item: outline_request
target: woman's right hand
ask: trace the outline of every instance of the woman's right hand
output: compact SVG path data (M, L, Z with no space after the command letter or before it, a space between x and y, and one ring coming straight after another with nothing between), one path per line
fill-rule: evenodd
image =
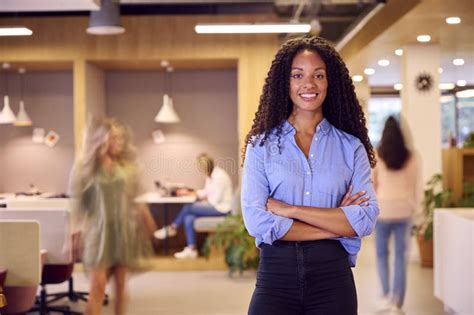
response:
M352 195L351 194L353 186L351 184L348 190L344 196L341 202L340 207L345 206L356 205L367 206L368 204L368 200L371 198L367 196L363 197L362 196L366 194L366 191L362 191Z

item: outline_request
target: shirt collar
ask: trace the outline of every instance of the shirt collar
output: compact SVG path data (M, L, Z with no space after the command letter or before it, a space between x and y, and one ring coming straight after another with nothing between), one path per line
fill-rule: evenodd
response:
M317 125L316 130L316 131L320 131L324 133L323 134L327 135L332 125L328 122L326 118L322 118L324 119ZM285 135L286 135L291 132L292 132L294 135L296 131L295 128L287 121L289 120L285 120L282 126L282 134Z

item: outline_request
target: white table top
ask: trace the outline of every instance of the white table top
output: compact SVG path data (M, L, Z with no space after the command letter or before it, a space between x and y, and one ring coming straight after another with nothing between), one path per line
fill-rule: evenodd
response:
M21 194L17 195L14 193L0 193L0 200L32 200L53 199L67 199L69 198L53 197L51 197L56 195L53 193L44 193L36 195L23 195Z
M192 203L196 201L196 196L186 196L174 197L168 196L164 197L157 192L148 192L138 196L135 200L136 202L152 204L181 204ZM65 200L62 198L45 198L45 196L37 195L39 196L16 196L13 194L0 194L0 204L5 204L12 201L29 201L34 202L40 200L54 200L58 199Z
M24 195L16 195L13 193L0 193L0 205L8 204L14 202L20 202L25 205L31 202L33 204L36 202L47 202L51 204L54 203L61 204L70 199L68 198L49 198L55 194L51 193L45 193L38 195L30 195L32 196Z
M439 208L435 209L435 212L444 213L448 215L456 216L464 218L469 220L473 220L474 222L474 209L472 208Z
M169 197L171 196L164 197L159 194L160 193L154 192L147 192L142 195L138 196L135 200L137 202L153 204L179 204L192 203L196 201L196 197L195 196L191 196Z

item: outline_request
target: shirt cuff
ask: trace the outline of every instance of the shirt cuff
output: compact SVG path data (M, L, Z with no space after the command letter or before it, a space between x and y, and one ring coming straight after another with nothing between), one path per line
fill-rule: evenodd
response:
M345 215L351 226L356 233L359 238L363 236L363 234L362 217L365 215L362 211L361 207L357 205L352 205L348 206L340 207L343 211Z
M275 220L271 229L266 232L262 235L262 242L270 245L275 241L280 239L287 234L292 225L294 220L293 219L274 215Z

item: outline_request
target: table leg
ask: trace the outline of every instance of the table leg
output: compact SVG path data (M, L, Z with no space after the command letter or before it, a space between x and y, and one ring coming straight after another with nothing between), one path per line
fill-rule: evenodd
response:
M168 219L168 204L164 203L163 215L165 230L165 234L166 236L163 243L164 250L164 254L166 257L169 253L169 239L167 233Z

